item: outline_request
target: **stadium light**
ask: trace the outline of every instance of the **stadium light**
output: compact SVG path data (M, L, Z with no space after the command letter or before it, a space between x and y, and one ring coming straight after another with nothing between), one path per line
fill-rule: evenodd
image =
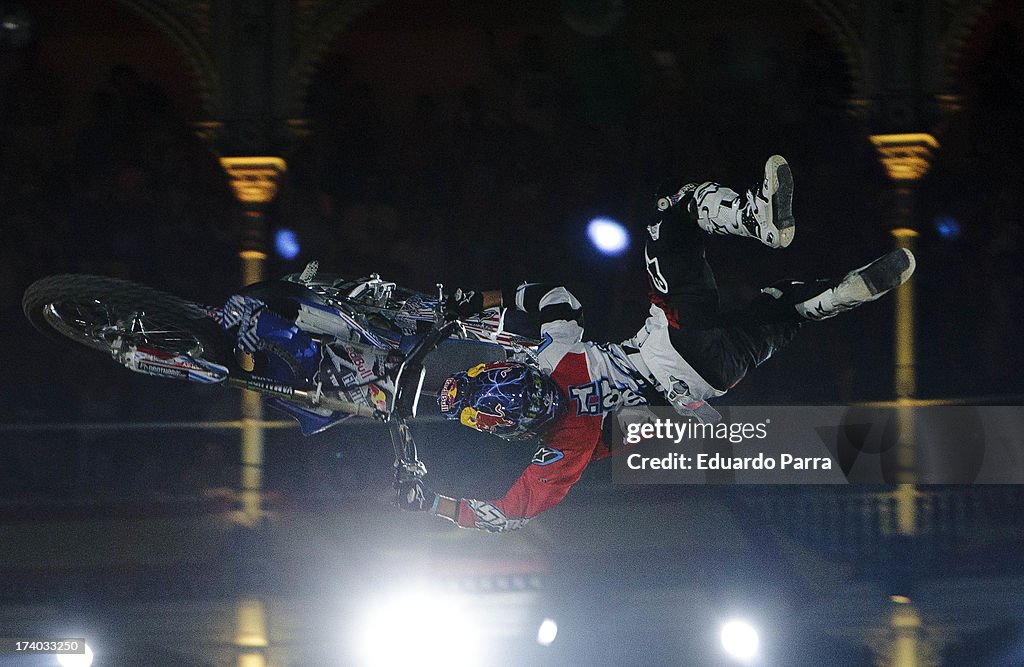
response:
M20 49L29 45L35 36L35 21L19 1L0 4L0 50L13 50Z
M537 635L537 642L543 646L549 646L556 640L558 629L557 623L553 619L545 618L540 624Z
M720 635L722 647L727 654L739 662L750 663L757 657L759 648L759 638L757 630L747 621L739 619L733 619L723 624Z
M482 664L481 646L478 642L478 620L468 614L463 603L455 596L422 590L398 593L369 603L359 625L354 630L353 642L358 664L377 667L406 667L410 665L456 667Z
M276 251L280 257L287 260L291 260L298 256L301 250L299 239L295 231L287 228L281 228L276 231L274 243Z
M629 248L630 241L629 234L622 224L610 218L604 217L599 217L591 220L587 226L587 234L591 242L599 252L606 255L613 256L619 255Z
M961 228L959 222L951 216L939 216L934 221L936 230L940 237L946 240L954 240L958 239L961 233Z
M88 644L84 644L84 653L78 654L56 654L57 661L61 667L90 667L93 662L93 653Z

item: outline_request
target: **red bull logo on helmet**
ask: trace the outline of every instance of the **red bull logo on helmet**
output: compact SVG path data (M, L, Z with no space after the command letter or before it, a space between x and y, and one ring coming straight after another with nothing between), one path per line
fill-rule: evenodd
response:
M507 428L515 426L515 422L506 418L504 413L500 405L495 406L497 414L480 411L471 407L464 407L460 415L460 421L462 424L483 432L494 433L496 428L503 427Z
M440 408L443 413L447 414L451 413L458 395L458 382L456 377L452 376L445 380L438 397L438 403Z
M515 365L505 362L494 362L490 363L481 363L468 370L466 373L469 378L474 378L486 371L502 371L501 376L506 375L508 371L517 367Z

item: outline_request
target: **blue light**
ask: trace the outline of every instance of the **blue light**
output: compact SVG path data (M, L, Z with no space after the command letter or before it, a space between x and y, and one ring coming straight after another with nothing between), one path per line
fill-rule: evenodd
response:
M292 229L282 228L275 233L275 248L279 256L287 260L291 260L297 257L301 250L299 240L297 235Z
M629 235L624 226L613 219L602 217L592 219L588 224L587 229L588 237L597 250L603 254L611 256L621 255L629 246L630 242Z
M934 222L936 230L939 236L947 240L954 240L960 237L961 231L960 225L957 220L949 216L941 216L936 218Z

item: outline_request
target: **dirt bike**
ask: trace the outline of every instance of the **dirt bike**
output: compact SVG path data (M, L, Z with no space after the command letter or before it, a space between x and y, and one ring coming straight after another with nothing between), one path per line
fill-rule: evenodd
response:
M313 261L302 272L245 287L220 306L207 306L126 280L88 275L55 275L35 281L25 292L22 310L39 331L100 351L130 370L147 375L250 390L266 395L268 404L297 419L305 436L321 431L354 416L370 417L388 424L395 450L396 477L405 480L426 474L407 422L416 415L420 396L437 392L446 376L480 363L515 359L528 361L537 353L538 339L505 329L504 312L496 308L462 321L445 317L443 285L435 296L406 289L375 275L355 280L321 272Z

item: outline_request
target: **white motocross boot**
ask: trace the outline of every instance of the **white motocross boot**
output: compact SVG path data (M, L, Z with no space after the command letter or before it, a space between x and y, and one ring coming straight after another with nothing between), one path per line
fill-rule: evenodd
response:
M791 170L785 158L774 154L765 164L764 174L760 183L746 192L742 200L738 193L717 183L707 182L695 187L694 196L698 224L705 232L717 234L730 234L755 238L771 248L785 248L792 242L795 232L795 223L792 212L793 182Z
M811 298L796 304L795 307L799 315L810 320L823 320L876 299L907 281L915 270L916 262L913 254L908 249L899 248L888 253L865 266L850 272L841 280Z

